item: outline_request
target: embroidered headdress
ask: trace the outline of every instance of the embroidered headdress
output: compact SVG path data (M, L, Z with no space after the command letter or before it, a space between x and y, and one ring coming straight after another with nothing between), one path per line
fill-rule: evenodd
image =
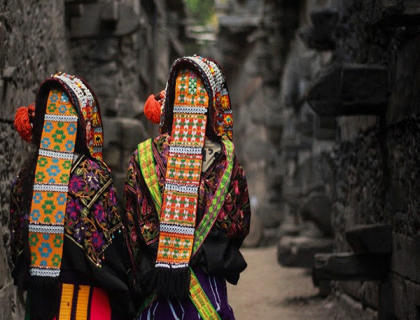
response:
M39 284L47 284L56 285L60 274L64 235L64 217L66 210L68 187L71 169L76 153L83 154L88 157L102 159L102 146L103 142L102 125L98 101L92 90L82 79L63 73L58 73L43 82L38 92L35 110L32 141L39 146L32 197L29 215L29 245L31 256L29 272L33 280L37 280Z
M170 137L169 151L160 219L160 227L159 244L156 265L158 276L157 282L158 292L172 299L183 299L187 297L190 280L189 273L189 264L194 243L199 186L203 159L202 152L206 136L212 140L232 139L232 113L230 105L230 100L225 79L220 67L213 61L195 56L181 58L175 61L171 68L162 109L160 129L161 133L169 133Z
M176 60L171 68L168 82L165 91L165 99L162 106L160 129L160 133L171 133L174 112L183 112L184 108L174 107L176 74L182 66L187 66L194 71L203 79L205 87L209 96L209 100L208 125L206 131L206 136L213 140L217 140L221 137L226 136L229 140L233 140L233 118L230 98L227 85L224 74L221 67L216 61L198 56L184 57Z

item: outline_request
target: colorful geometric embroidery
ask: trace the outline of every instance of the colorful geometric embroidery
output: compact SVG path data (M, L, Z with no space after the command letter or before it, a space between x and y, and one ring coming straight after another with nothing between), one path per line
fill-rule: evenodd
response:
M215 222L225 199L229 186L233 168L234 146L232 142L226 138L221 141L225 145L227 167L223 173L222 177L214 195L201 220L194 233L194 242L192 255L195 255L207 236ZM139 144L139 161L142 173L155 205L158 213L161 211L162 203L162 198L159 189L159 185L157 181L156 168L152 151L152 139ZM179 219L179 214L188 214L188 209L180 213L179 209L181 204L186 205L186 198L179 194L171 198L165 214L168 218ZM194 214L191 210L197 203L188 204L187 208L190 208L190 214ZM176 216L171 213L177 212ZM147 164L147 169L145 168Z
M191 279L189 293L190 291L190 298L200 315L202 319L207 320L214 320L221 319L208 297L201 286L197 278L192 269L191 270Z
M76 112L65 93L59 90L51 90L48 97L40 148L35 171L35 177L29 223L29 241L31 252L31 261L30 274L34 276L59 277L63 246L64 230L64 214L66 207L69 177L73 159L73 155L77 131L77 119Z
M77 98L81 113L85 121L86 129L86 137L87 145L92 156L99 159L102 159L103 136L102 123L98 107L96 101L91 92L86 86L80 78L64 73L57 73L52 77L59 79L67 85Z
M210 65L210 69L212 74L216 79L216 86L214 92L215 99L213 99L213 106L216 112L215 127L216 132L221 136L226 135L232 142L233 136L233 120L231 107L230 102L229 94L226 87L226 82L222 72L220 68L212 61L207 60Z
M170 151L168 158L163 201L160 218L160 231L158 252L156 262L156 268L175 269L188 268L194 240L195 222L198 203L198 189L200 180L202 161L202 149L204 144L207 116L201 113L178 113L174 112ZM182 110L186 107L191 108L207 108L209 99L201 78L194 72L188 69L180 69L176 78L174 108L176 110Z
M208 209L205 214L205 218L201 221L195 233L194 239L193 256L201 246L209 232L215 222L226 195L232 173L234 149L231 141L224 139L223 142L226 152L228 165L224 172L220 183ZM152 149L152 140L150 139L138 145L140 167L147 186L158 213L162 206L162 200L157 179L156 169ZM206 320L220 319L219 315L203 290L195 274L190 267L191 277L189 291L191 300L202 318ZM159 297L155 291L145 299L139 310L139 314ZM172 210L167 211L169 215L187 199L181 195L171 199ZM173 225L160 225L160 231L168 232L167 228L174 228L170 231L181 233L186 230ZM183 244L179 243L178 247L171 250L178 250ZM167 266L162 263L162 267ZM194 229L190 228L190 232Z
M140 168L144 178L149 188L150 192L152 196L152 199L155 205L157 212L161 213L161 209L162 201L161 194L159 188L158 178L156 173L153 155L152 144L152 139L150 139L138 145L139 163Z
M198 68L211 96L212 103L211 107L213 112L213 123L210 123L210 128L214 129L217 136L221 137L225 136L232 141L233 137L233 119L230 99L225 78L221 68L217 63L208 59L198 56L191 56L177 59L172 66L170 72L170 78L166 85L165 92L168 97L168 87L172 88L173 75L181 63L187 63ZM183 104L182 101L190 102L182 96L180 96L179 104L173 106L173 113L192 114L206 114L205 109L196 106L192 106L187 103ZM164 114L170 109L169 100L165 100L161 109L161 117L162 121L160 125L160 132L165 133L169 131L166 125L167 121L174 121L175 118L171 119Z
M222 140L226 150L226 160L227 166L224 172L221 180L213 197L209 206L206 206L206 209L202 219L196 229L194 239L193 255L195 255L203 243L208 234L216 221L221 208L225 200L228 189L230 184L233 167L234 150L234 146L232 142L226 138Z

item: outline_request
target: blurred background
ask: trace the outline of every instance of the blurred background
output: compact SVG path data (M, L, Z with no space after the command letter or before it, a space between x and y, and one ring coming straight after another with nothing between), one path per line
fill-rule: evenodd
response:
M236 152L247 174L252 210L252 227L243 251L249 265L237 287L230 287L230 300L238 319L420 319L420 196L419 164L420 148L420 71L420 2L412 0L15 0L0 0L0 319L22 319L22 309L17 305L7 257L10 184L26 156L29 148L18 136L13 127L14 112L19 106L31 104L42 80L58 71L76 74L87 80L99 98L102 110L105 134L104 158L112 170L120 201L129 158L139 142L158 134L157 127L148 123L143 114L144 103L148 96L164 89L170 66L180 56L198 54L218 60L226 74L234 111L234 140Z

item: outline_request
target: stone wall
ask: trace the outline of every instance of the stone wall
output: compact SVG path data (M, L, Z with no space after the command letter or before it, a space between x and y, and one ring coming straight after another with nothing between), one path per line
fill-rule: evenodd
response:
M8 228L10 184L27 155L29 146L20 139L13 126L14 115L16 108L33 102L38 88L43 79L58 71L77 74L86 80L98 96L102 110L105 135L104 148L104 159L111 168L118 191L118 197L121 201L126 168L130 157L139 142L157 134L157 128L148 123L143 114L143 105L149 94L157 92L164 88L169 66L178 56L183 55L183 47L180 38L183 34L180 20L186 18L182 1L149 0L95 1L84 4L77 1L52 0L40 1L17 0L0 2L0 187L0 310L4 319L23 319L23 308L17 303L15 290L10 274L10 268L7 258L7 250L10 238ZM126 7L125 13L121 16L122 9L111 11L107 27L113 26L113 18L126 20L124 25L135 25L134 29L126 34L111 34L108 29L100 29L88 36L80 36L81 33L91 32L90 28L82 28L75 31L74 19L79 19L87 12L93 13L85 7L107 4L116 8Z
M0 276L0 308L3 319L21 318L21 309L16 302L13 284L10 275L6 255L10 237L8 228L9 212L9 195L11 182L26 156L29 146L21 140L12 125L16 108L34 102L36 92L41 81L57 70L73 70L71 57L69 51L69 45L64 22L64 0L38 1L17 0L0 2L0 76L0 81L0 220Z
M232 78L230 83L240 124L236 129L236 144L245 163L250 183L250 192L257 200L252 209L267 228L277 226L264 221L282 221L279 235L284 235L292 224L301 228L309 221L321 232L311 233L313 237L325 236L334 238L334 253L355 251L346 239L346 233L353 227L386 225L392 227L392 257L387 278L382 281L340 281L332 283L337 296L355 300L367 307L366 318L376 313L381 319L414 319L420 316L418 309L420 277L417 266L420 260L418 251L420 224L419 182L419 86L420 34L418 1L332 0L266 1L258 9L246 10L256 5L255 1L230 1L223 8L218 42L224 66L228 68Z
M285 49L292 37L287 28L295 24L298 19L296 12L292 10L294 4L285 5L291 10L286 18L279 9L279 1L236 1L232 0L225 3L218 1L219 29L218 37L215 45L216 49L211 55L218 57L227 75L234 113L234 140L236 152L246 171L250 193L253 216L251 226L251 234L245 242L249 245L257 245L259 237L253 235L261 234L260 225L265 230L276 230L283 218L283 212L285 203L282 194L282 183L285 170L281 156L280 142L284 124L280 101L280 78L284 68Z
M417 304L419 280L418 272L414 267L419 259L415 249L420 229L418 193L420 189L417 181L419 152L418 141L419 136L418 76L420 29L415 19L419 5L409 1L392 2L388 1L308 1L301 1L300 13L301 19L295 42L303 41L307 49L295 53L291 47L288 60L294 62L293 72L284 71L281 87L286 87L285 96L293 96L294 92L317 111L317 117L322 120L328 116L336 118L337 130L324 153L329 160L324 163L324 168L333 174L328 183L332 187L325 192L332 204L331 216L334 236L334 252L350 252L354 250L346 240L346 231L358 225L374 226L381 224L390 225L393 231L391 264L389 266L388 281L339 281L333 283L334 288L372 309L377 311L380 319L413 319L419 316ZM335 69L352 78L351 83L362 82L379 72L383 72L384 82L390 84L382 88L380 81L371 85L368 81L354 90L349 86L344 86L349 79L336 77L330 71ZM303 109L298 99L292 99L292 106L285 105L285 109L294 108L293 112L285 112L289 120L302 115ZM304 185L313 178L305 174L302 181L295 176L290 177L291 181L298 185L299 199L305 201ZM304 92L290 90L294 77L297 83L303 82L308 84ZM297 136L302 131L295 121L291 128L292 136ZM296 160L296 172L302 171L305 165ZM301 70L309 67L315 72L303 74ZM315 56L308 63L305 57L309 53ZM317 159L312 154L307 161L315 163ZM327 54L329 58L320 64L320 59ZM363 108L356 109L358 103L363 104ZM378 97L374 91L382 90Z

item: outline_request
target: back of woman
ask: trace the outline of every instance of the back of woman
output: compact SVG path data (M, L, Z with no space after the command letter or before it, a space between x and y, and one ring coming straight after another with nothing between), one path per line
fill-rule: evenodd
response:
M37 320L104 319L114 320L131 318L131 309L124 262L122 240L123 229L117 208L116 191L108 168L102 160L103 131L99 103L92 90L83 79L63 73L59 73L44 81L37 94L35 106L18 109L15 125L22 137L33 144L33 150L13 183L11 193L11 213L10 217L12 274L20 292L27 291L25 319Z

